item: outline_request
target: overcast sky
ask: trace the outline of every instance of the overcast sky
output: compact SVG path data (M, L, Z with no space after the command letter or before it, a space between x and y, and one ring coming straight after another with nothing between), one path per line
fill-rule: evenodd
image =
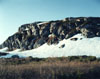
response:
M74 17L87 16L100 17L100 0L0 0L0 43L1 43L6 39L7 39L8 36L10 36L16 32L17 32L19 26L23 24L30 23L36 21L46 21L59 19L63 19L67 17Z

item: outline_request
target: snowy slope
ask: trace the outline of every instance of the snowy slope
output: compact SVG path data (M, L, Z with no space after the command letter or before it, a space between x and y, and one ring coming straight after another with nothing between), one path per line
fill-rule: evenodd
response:
M15 54L19 55L21 57L26 57L31 56L40 58L53 57L60 57L64 56L63 57L67 56L80 55L86 55L90 56L89 55L93 56L100 57L100 37L89 38L85 38L80 34L78 34L72 37L73 38L76 38L77 36L78 40L76 41L69 40L71 39L71 38L69 39L65 40L65 39L59 42L59 44L55 45L49 45L45 44L40 47L36 48L36 49L24 51L20 52L20 49L14 50L16 51L9 52L10 54L6 56L1 56L4 57L10 57ZM64 48L60 48L61 44L62 45L65 44L65 47ZM0 51L4 51L5 50L0 50ZM79 39L84 38L81 40Z

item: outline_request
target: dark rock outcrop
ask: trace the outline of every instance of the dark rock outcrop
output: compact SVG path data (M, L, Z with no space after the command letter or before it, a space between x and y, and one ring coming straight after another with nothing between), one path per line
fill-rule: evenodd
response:
M65 46L65 44L64 44L59 47L60 48L64 48Z
M8 54L10 53L8 53L0 52L0 56L4 56Z
M72 38L69 40L76 41L79 39L77 38Z
M19 27L18 32L17 32L13 35L9 37L8 38L1 46L0 44L0 49L6 47L8 47L10 51L11 50L19 49L28 50L33 49L38 47L44 44L45 43L49 44L48 45L60 43L58 42L64 39L67 39L71 37L76 34L80 33L84 36L88 38L91 38L96 36L100 37L100 18L98 17L81 17L75 18L69 17L71 18L66 18L63 20L52 21L46 22L36 22L29 24L21 25L23 26Z
M10 58L21 58L17 55L14 55Z

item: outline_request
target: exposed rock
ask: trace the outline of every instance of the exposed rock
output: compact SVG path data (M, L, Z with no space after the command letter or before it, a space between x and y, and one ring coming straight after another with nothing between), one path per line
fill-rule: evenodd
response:
M39 47L45 43L46 42L45 38L39 38L41 39L37 39L35 43L33 48L35 48Z
M52 35L49 35L47 42L48 45L57 44L58 44L59 40L54 34L50 34Z
M80 38L81 41L83 38Z
M4 46L2 45L0 45L0 49L4 48Z
M79 39L77 38L72 38L69 40L76 41Z
M8 54L10 53L8 53L0 52L0 56L4 56Z
M76 34L78 34L77 30L74 28L68 32L65 37L65 39L67 39L75 35Z
M19 56L18 55L14 55L10 58L19 58Z
M96 35L100 37L100 32L97 32Z
M64 44L59 47L60 48L64 48L65 46L65 44Z
M81 30L82 35L88 38L91 38L96 36L94 32L93 34L93 31L89 29L83 28Z

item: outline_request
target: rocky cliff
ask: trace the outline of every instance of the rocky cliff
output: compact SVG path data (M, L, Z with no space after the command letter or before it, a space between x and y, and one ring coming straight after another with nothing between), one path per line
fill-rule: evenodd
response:
M3 44L1 46L0 44L0 49L5 48L3 47L8 47L9 51L17 49L28 50L36 48L44 44L45 43L47 43L49 45L54 44L58 44L60 40L67 39L79 33L80 33L87 38L98 37L100 37L100 18L98 17L81 17L75 18L69 17L71 18L66 18L62 20L51 21L47 22L36 22L28 24L25 24L20 27L19 26L18 32L17 32L13 35L7 38L9 39L5 40Z

